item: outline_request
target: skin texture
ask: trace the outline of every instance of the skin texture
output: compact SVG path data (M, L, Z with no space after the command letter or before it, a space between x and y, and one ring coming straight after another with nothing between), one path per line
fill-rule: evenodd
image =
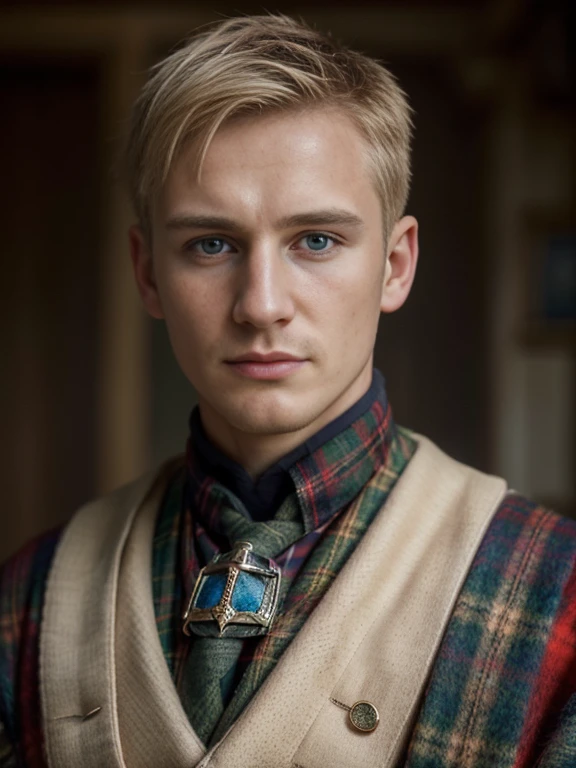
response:
M413 281L417 258L417 222L409 215L397 222L385 244L380 201L366 166L364 140L345 114L327 109L236 120L222 127L211 143L198 181L192 146L179 156L153 209L151 243L135 225L129 233L134 275L145 306L154 318L164 318L179 366L197 390L203 424L210 439L255 477L282 456L353 405L370 387L376 331L380 312L393 312L405 302ZM286 352L300 360L288 374L263 380L243 374L232 360L255 353Z

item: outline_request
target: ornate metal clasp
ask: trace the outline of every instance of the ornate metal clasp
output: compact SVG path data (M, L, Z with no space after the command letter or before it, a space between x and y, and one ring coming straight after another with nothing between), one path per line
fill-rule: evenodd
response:
M281 574L280 570L274 561L254 553L251 542L236 542L231 552L216 555L211 562L200 571L186 610L183 615L183 633L214 637L246 637L266 634L272 624L277 608Z

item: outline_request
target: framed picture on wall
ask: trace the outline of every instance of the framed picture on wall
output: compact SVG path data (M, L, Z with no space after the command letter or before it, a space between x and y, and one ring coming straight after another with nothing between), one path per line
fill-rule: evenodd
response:
M522 272L525 284L524 316L522 334L523 340L529 345L576 345L576 216L541 212L532 212L526 215L524 230L525 234L522 252Z

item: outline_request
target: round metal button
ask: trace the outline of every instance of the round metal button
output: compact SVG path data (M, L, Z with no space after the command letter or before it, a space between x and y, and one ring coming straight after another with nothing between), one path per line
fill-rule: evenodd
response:
M358 701L350 708L349 717L352 726L358 730L364 732L370 732L376 729L379 723L379 714L375 706L369 702L365 701Z

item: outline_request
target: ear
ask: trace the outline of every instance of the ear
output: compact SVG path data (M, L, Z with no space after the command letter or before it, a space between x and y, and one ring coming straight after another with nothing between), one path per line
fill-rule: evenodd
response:
M129 230L130 255L133 267L135 279L139 292L146 310L153 318L163 319L164 315L155 279L152 254L146 238L140 226L133 225Z
M414 279L418 256L418 224L415 218L411 216L405 216L394 225L388 241L387 256L381 296L381 311L385 313L394 312L402 306L408 297Z

